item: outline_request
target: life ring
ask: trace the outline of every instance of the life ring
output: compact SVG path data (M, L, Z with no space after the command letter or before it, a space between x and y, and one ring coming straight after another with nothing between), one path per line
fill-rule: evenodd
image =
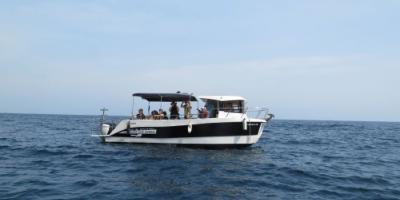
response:
M189 134L192 132L192 124L193 123L189 122L188 127L187 129Z

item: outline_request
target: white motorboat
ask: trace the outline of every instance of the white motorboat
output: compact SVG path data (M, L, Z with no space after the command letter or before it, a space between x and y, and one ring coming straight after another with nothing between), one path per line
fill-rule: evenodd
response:
M205 107L199 110L200 114L195 114L174 116L172 114L158 113L144 117L136 116L132 111L132 117L121 121L117 124L104 122L104 109L103 112L103 120L101 124L101 137L104 142L139 143L166 144L186 145L195 146L212 146L237 147L248 146L256 143L260 138L263 133L264 127L268 121L272 119L273 115L269 113L267 109L260 109L256 110L257 114L254 118L248 116L249 110L245 108L245 98L238 96L201 96L197 98L191 94L183 93L137 93L133 94L134 100L138 97L149 102L148 112L150 112L150 102L160 102L161 104L167 102L174 104L174 102L197 102L199 99L205 102ZM162 117L158 114L164 115Z

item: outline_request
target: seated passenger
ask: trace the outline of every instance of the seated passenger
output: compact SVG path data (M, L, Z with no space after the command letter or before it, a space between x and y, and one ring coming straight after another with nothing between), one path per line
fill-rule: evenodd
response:
M208 118L209 114L209 113L206 107L204 107L203 110L203 118Z
M168 119L168 117L166 111L162 111L164 110L160 108L159 111L160 119Z
M167 112L165 111L163 111L164 117L164 119L168 119Z
M164 114L163 109L160 108L158 112L158 113L160 117L160 119L164 119Z
M154 109L151 113L150 119L156 120L160 119L160 117L159 113L155 110Z
M204 107L200 109L198 109L199 114L199 118L208 118L208 114L209 114L207 109L208 108Z
M138 112L138 114L136 116L137 119L141 119L141 120L146 118L146 117L143 112L143 109L139 109Z

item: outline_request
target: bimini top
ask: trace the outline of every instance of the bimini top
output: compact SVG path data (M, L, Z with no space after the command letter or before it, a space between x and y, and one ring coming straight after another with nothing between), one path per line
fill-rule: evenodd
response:
M200 96L199 98L203 100L204 101L210 100L219 101L245 101L246 99L242 97L238 96Z
M134 93L133 96L137 96L142 98L148 101L160 101L164 102L181 101L186 101L188 100L193 101L197 101L196 97L192 96L191 94L185 93Z

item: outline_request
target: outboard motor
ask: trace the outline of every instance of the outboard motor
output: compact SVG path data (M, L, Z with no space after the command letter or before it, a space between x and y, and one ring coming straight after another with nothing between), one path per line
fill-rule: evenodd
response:
M103 135L107 135L109 133L110 129L110 125L108 124L102 124L101 127L101 134Z

